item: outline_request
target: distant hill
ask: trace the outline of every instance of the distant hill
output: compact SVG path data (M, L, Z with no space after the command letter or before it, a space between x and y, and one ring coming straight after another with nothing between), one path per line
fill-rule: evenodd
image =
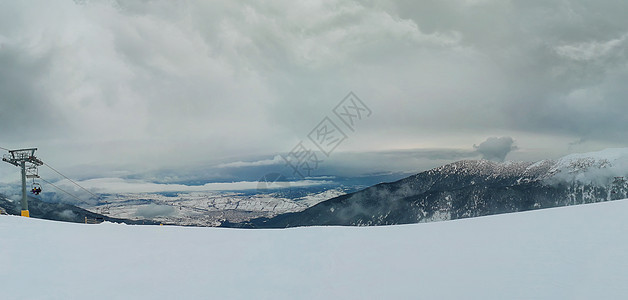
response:
M136 224L158 225L158 222L150 221L140 221L116 218L114 218L91 212L86 210L72 205L60 203L52 203L44 202L36 198L29 197L29 211L30 217L34 218L79 223L84 223L86 218L93 220L99 220L117 223ZM0 195L0 206L7 214L14 215L20 215L21 211L20 201L13 202L2 195Z

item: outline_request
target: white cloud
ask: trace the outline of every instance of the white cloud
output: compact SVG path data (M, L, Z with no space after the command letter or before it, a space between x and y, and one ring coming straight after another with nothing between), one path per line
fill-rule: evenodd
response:
M276 165L285 164L286 162L280 155L276 155L271 159L262 160L249 162L239 161L221 164L220 164L215 167L220 168L233 168L250 167L263 166Z
M258 188L259 182L250 181L230 182L218 182L195 186L179 184L161 184L143 181L144 180L127 180L119 178L99 178L76 182L94 193L145 193L168 192L222 191L229 190L253 190ZM321 185L329 183L329 181L319 180L301 180L299 181L291 181L284 185L277 185L276 188L289 187L300 187ZM77 187L66 180L61 180L55 184L72 193Z
M603 42L593 41L582 43L564 45L555 47L555 51L561 56L578 61L587 61L605 57L617 50L621 48L626 48L626 40L628 35L624 35L620 37Z

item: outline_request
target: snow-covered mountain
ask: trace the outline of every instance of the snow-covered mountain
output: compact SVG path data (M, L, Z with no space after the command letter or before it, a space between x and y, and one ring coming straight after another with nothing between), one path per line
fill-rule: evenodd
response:
M319 225L376 225L401 224L456 219L561 206L614 200L628 197L628 149L609 149L600 152L570 155L556 160L546 160L538 162L514 162L496 163L484 160L472 161L461 161L446 165L391 183L380 184L358 192L337 197L320 203L301 212L284 214L270 219L255 219L245 224L225 224L229 226L256 227L281 227Z
M73 224L0 215L0 299L222 299L628 299L628 287L625 282L628 265L628 219L628 200L610 202L436 223L378 227L313 227L282 230L245 230L159 226L130 226L107 223L96 225Z
M516 162L496 163L488 161L461 161L446 165L391 183L380 184L356 193L346 194L347 190L340 188L303 193L295 197L280 193L203 192L159 193L133 193L104 195L97 205L84 205L80 208L73 206L31 200L31 215L42 218L81 222L87 217L132 223L157 223L198 226L281 227L308 225L380 225L425 222L463 218L560 206L612 200L628 197L628 149L609 149L600 152L570 155L557 160L546 160L538 162ZM0 198L0 205L11 214L19 214L19 202Z

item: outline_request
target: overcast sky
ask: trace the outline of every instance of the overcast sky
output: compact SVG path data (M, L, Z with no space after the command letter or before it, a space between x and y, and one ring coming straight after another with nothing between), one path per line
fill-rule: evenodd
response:
M100 1L0 1L0 146L8 148L39 147L39 156L57 168L75 174L103 171L125 174L148 169L204 168L218 170L207 176L219 179L222 170L285 164L278 155L290 152L301 140L315 150L307 135L327 116L347 136L328 157L319 152L327 173L350 175L373 172L421 170L454 160L482 157L495 160L534 160L611 147L626 147L628 116L628 1L578 1L430 0L366 1L340 0L318 1ZM369 110L350 131L332 111L351 90ZM0 170L1 177L14 179L16 170L6 163Z

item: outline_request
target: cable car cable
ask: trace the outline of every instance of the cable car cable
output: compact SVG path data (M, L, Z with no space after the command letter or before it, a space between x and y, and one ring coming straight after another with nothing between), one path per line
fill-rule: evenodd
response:
M44 162L43 164L48 167L55 172L71 182L80 188L87 192L93 196L97 198L101 198L100 197L83 187L77 183L73 180L64 175L58 171L48 164Z
M64 190L52 183L42 178L39 178L44 182L45 182L50 185L61 191L74 198L80 201L81 202L85 202L84 200L72 194L71 193Z

